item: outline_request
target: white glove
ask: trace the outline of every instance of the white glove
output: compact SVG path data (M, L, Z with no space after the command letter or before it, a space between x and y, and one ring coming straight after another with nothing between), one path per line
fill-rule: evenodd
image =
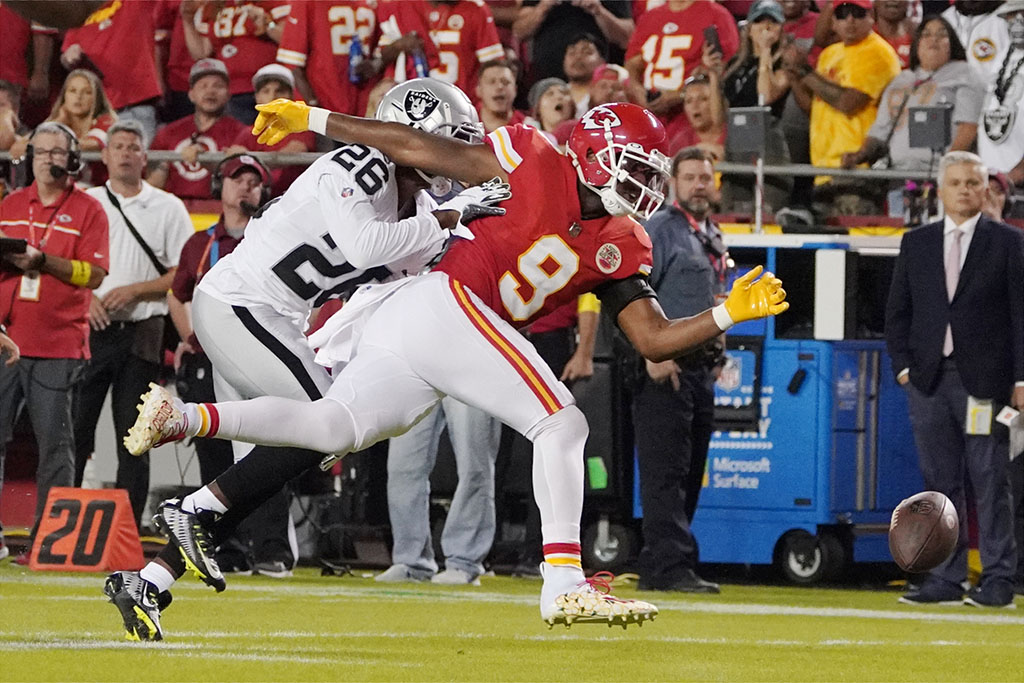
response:
M506 210L496 205L511 198L510 186L496 177L478 186L469 187L437 207L439 211L451 210L460 212L460 223L464 225L475 219L483 217L504 215Z

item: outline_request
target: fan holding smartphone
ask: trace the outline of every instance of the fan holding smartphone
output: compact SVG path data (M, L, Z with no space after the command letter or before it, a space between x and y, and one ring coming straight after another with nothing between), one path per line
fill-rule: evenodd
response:
M640 84L648 94L647 107L662 119L671 140L690 127L686 117L680 115L683 105L683 89L685 81L700 70L710 77L720 76L722 64L730 59L737 51L739 38L735 22L729 12L717 3L681 0L671 0L665 4L650 10L640 16L627 51L625 65L633 80ZM718 74L709 74L709 63L718 65Z

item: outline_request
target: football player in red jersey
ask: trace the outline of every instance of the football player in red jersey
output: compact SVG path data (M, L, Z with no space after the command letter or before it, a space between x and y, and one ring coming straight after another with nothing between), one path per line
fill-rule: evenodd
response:
M669 166L659 148L666 141L663 126L646 110L624 102L605 105L587 112L569 138L567 158L531 127L513 126L492 131L483 144L438 144L416 131L280 100L261 106L256 128L271 145L279 136L309 129L336 139L376 145L393 160L432 173L445 173L471 184L498 177L512 186L512 198L503 202L507 215L480 218L465 239L456 241L430 274L361 290L322 331L318 361L342 367L325 399L310 404L271 398L236 403L183 404L155 387L132 431L137 439L146 434L145 448L186 435L236 439L271 445L289 445L342 455L408 429L445 394L483 409L523 434L534 443L534 489L541 514L544 556L540 616L549 623L593 622L624 625L654 617L658 609L646 602L613 598L585 580L580 559L579 525L583 501L583 449L589 428L567 389L516 329L587 291L594 290L636 348L650 360L670 359L720 334L735 322L781 313L788 307L780 280L757 269L737 281L725 303L689 319L666 320L646 279L651 267L651 245L644 230L631 216L648 218L661 204ZM270 479L292 476L310 463L257 460L249 456L200 493L208 510L226 515L268 490ZM425 86L410 90L402 101L412 117L444 105ZM180 548L209 546L203 520L194 513L178 541Z

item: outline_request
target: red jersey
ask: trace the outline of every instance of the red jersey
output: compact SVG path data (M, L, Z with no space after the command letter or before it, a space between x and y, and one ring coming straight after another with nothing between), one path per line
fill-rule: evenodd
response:
M231 253L244 237L234 238L223 227L223 215L216 224L205 230L198 232L190 237L183 246L171 288L171 292L175 298L184 303L192 301L195 289L201 279L216 263L221 258ZM203 351L194 332L187 340L197 353Z
M30 41L31 31L30 23L4 5L0 4L0 80L4 80L19 86L24 87L28 85L28 72L27 54Z
M78 43L84 53L101 72L104 89L114 109L118 110L156 98L161 95L155 57L155 33L152 4L147 2L125 2L121 0L112 0L88 17L84 26L67 30L61 52Z
M504 49L498 36L490 9L480 0L462 0L454 4L428 4L428 18L431 38L438 48L440 65L431 71L431 76L455 85L466 93L474 93L480 64L504 58Z
M431 33L427 15L428 7L426 0L381 0L378 9L378 19L381 31L378 47L386 47L403 36L414 31L422 38L428 75L441 66L437 48L433 41L427 39ZM399 82L417 77L413 58L403 52L395 62L387 67L383 78L392 78Z
M114 125L115 119L109 114L102 114L95 119L92 126L86 133L84 137L93 139L99 143L101 149L106 147L108 138L107 132L110 127ZM97 161L88 163L88 175L87 180L89 185L96 186L105 183L108 178L108 170L105 164L101 161Z
M221 2L205 4L195 15L195 26L199 33L209 38L213 47L213 57L224 62L230 77L230 91L232 95L253 92L252 77L262 67L275 61L278 48L277 44L266 34L255 35L256 26L249 14L255 6L268 13L273 21L282 22L289 15L289 0L225 0Z
M506 217L483 218L473 223L474 240L456 240L436 268L471 289L485 304L511 324L521 328L609 280L650 274L652 266L652 243L641 225L629 217L605 217L583 221L577 189L577 174L569 159L555 148L542 133L530 127L518 125L498 129L485 138L508 176L513 196L501 205L508 210Z
M316 142L314 132L308 131L289 135L278 143L269 146L257 142L257 136L248 128L244 128L233 141L232 145L240 145L251 151L264 152L277 151L297 140L303 143L306 152L315 151ZM270 167L272 183L272 196L277 197L284 193L292 183L308 167L300 165Z
M189 115L167 125L157 133L150 147L151 150L172 150L180 152L189 145L195 143L203 146L206 151L218 151L230 146L247 126L228 116L222 116L208 129L202 132L198 131L194 115ZM170 163L167 182L163 189L183 199L210 199L210 170L198 163L186 164L183 160Z
M20 347L23 356L42 358L89 358L89 327L87 319L92 290L69 284L47 274L40 275L37 300L21 297L21 272L0 266L0 321L7 326L9 335ZM52 255L86 262L109 271L109 231L106 213L99 201L73 186L52 204L43 205L39 197L37 183L9 195L0 205L0 230L8 237L26 239L32 245Z
M289 17L285 23L282 39L276 53L277 61L288 66L303 68L307 79L320 105L332 111L360 116L364 116L369 93L376 81L356 85L349 80L349 59L353 36L358 34L365 58L371 57L379 35L374 8L375 3L370 0L340 0L328 3L311 0L293 0Z
M890 38L883 36L887 42L891 45L896 52L901 64L901 68L905 69L909 68L909 62L913 35L909 32Z
M640 17L627 49L626 61L638 55L642 57L645 67L642 86L648 90L678 91L702 60L705 28L714 25L717 29L723 53L723 61L727 62L738 51L739 39L735 21L727 10L713 2L695 2L686 9L678 12L672 11L667 4L650 9Z
M784 23L783 32L792 37L799 48L809 52L808 59L811 66L816 66L818 57L822 51L821 47L814 45L814 35L818 17L818 12L808 11L798 18Z
M164 53L166 60L164 67L165 80L169 89L176 92L187 92L189 88L189 75L191 67L194 62L188 50L185 40L180 7L182 0L159 0L154 10L155 36L156 41L165 45Z

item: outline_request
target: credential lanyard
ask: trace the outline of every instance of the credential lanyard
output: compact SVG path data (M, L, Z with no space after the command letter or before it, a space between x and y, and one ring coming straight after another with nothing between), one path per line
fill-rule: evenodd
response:
M41 249L45 247L50 237L55 226L55 221L61 208L68 198L75 187L73 185L65 191L46 224L42 238L36 245L35 241L36 233L35 229L34 210L34 204L30 202L29 209L29 243Z

